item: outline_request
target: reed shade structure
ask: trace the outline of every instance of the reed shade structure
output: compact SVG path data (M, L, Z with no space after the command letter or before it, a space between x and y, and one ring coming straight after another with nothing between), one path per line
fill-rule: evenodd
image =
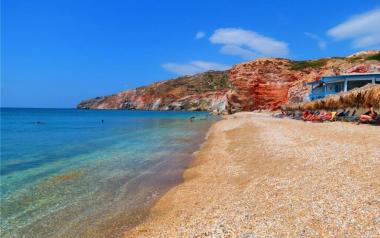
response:
M281 106L282 109L287 111L304 110L333 110L351 107L352 108L365 108L371 105L376 109L380 109L380 85L367 84L368 85L348 91L349 92L343 92L338 94L330 95L322 99L308 102L293 104L286 104Z

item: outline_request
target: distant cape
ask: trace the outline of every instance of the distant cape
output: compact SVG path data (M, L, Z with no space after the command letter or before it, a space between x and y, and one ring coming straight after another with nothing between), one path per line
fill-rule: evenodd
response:
M232 113L240 111L250 111L260 109L278 109L281 105L289 103L297 103L306 101L309 88L306 84L323 76L337 73L354 73L358 70L369 72L380 71L380 50L358 52L347 57L335 57L312 60L296 61L279 58L260 58L252 61L240 63L225 71L210 71L188 76L184 76L169 80L159 82L107 96L103 96L85 100L78 104L77 109L117 109L140 110L172 110L195 111L208 111L216 113Z

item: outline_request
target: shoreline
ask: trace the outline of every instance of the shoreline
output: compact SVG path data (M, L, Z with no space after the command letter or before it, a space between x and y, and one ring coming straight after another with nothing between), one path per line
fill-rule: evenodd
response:
M182 183L182 174L194 158L193 154L205 140L206 133L215 119L188 122L189 116L206 117L207 113L177 113L171 114L163 112L152 113L132 112L91 112L91 114L63 109L26 109L8 109L4 118L7 131L6 160L2 167L3 191L2 197L4 201L1 211L3 223L0 229L4 237L28 235L34 237L118 237L141 222L155 201L176 185ZM27 141L34 140L33 148L8 142L16 139L22 141L29 137L33 137ZM41 125L25 123L26 117L29 122L43 119L45 123ZM72 137L80 141L80 146ZM57 118L66 118L64 122ZM105 118L105 124L100 122ZM38 134L32 134L38 129ZM48 140L52 136L54 141ZM18 156L11 156L17 152Z
M237 113L213 124L209 130L206 139L183 175L184 182L172 188L159 199L152 207L147 218L141 223L127 232L124 237L231 237L277 236L332 236L379 235L380 193L380 150L380 128L363 125L359 126L338 122L319 124L313 124L284 119L276 119L264 114L252 113Z

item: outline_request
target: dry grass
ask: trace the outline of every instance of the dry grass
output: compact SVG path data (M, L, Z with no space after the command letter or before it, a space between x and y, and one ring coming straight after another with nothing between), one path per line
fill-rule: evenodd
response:
M351 91L328 96L323 99L303 103L295 104L287 104L282 106L282 109L291 111L298 110L303 110L307 109L312 110L333 110L347 108L366 108L369 104L378 109L380 108L380 85L370 85L370 84L363 87L351 90Z

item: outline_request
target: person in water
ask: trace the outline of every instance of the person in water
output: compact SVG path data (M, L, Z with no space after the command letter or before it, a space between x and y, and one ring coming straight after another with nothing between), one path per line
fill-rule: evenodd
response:
M363 123L367 123L371 122L375 120L378 114L374 111L374 109L372 105L369 105L369 111L368 111L360 116L358 124Z

